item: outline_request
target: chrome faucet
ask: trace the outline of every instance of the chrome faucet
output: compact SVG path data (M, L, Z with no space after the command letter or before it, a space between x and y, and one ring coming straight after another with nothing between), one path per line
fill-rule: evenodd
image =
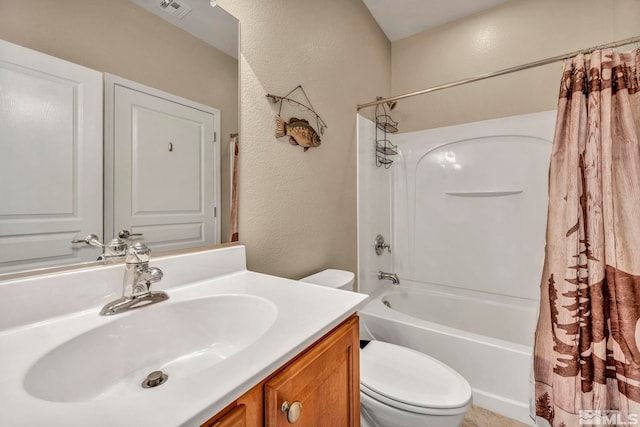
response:
M392 284L397 285L400 283L399 276L395 273L387 273L380 271L378 273L378 279L381 280L385 279L386 280L391 280Z
M123 230L119 232L118 237L104 243L100 242L98 236L94 234L90 234L83 239L75 239L70 242L75 244L80 243L84 243L88 245L101 248L103 252L97 259L97 261L107 261L115 259L121 259L125 257L129 246L125 240L143 235L140 233L132 233L127 230Z
M122 297L110 302L103 307L100 313L102 315L111 315L120 313L147 305L163 301L170 297L163 291L150 291L151 284L159 281L163 278L163 273L159 268L153 267L149 267L150 253L150 249L143 243L140 242L128 247L125 259L125 271L123 283L123 293Z
M126 256L128 246L126 242L120 238L116 238L107 243L103 243L99 241L98 236L94 234L91 234L83 239L72 240L71 242L75 244L78 243L85 243L91 246L102 248L103 252L97 259L97 261L104 261L114 259L120 259Z

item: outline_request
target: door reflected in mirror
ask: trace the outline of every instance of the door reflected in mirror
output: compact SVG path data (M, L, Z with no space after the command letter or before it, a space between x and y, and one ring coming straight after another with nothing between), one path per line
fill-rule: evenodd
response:
M230 135L238 132L238 84L239 22L220 7L211 7L207 0L179 0L180 8L162 8L159 0L117 0L106 2L91 0L72 0L61 2L30 0L15 2L0 0L0 39L97 71L99 75L106 72L211 108L219 112L219 132L216 136L219 152L219 202L214 202L216 219L220 225L218 236L220 242L230 241L231 164ZM86 238L84 234L72 233L80 227L63 227L64 231L44 232L48 239L35 238L34 234L44 234L35 224L45 211L34 209L43 198L56 207L49 219L58 225L69 221L71 217L84 217L88 213L75 189L81 187L83 169L91 169L94 174L104 163L106 172L114 166L103 155L102 126L85 122L86 129L49 126L40 119L41 136L36 143L21 140L25 123L17 123L11 108L29 105L29 99L17 102L4 91L0 92L0 148L0 195L3 199L0 215L0 274L76 263L97 259L102 250L88 245L72 245L70 240ZM88 86L63 85L62 93L51 93L45 107L51 117L77 114L85 104L78 103ZM90 206L100 206L98 214L105 225L94 231L103 241L110 241L119 231L113 227L113 212L103 212L103 199L113 198L113 186L104 181L104 196ZM0 50L0 78L7 87L16 86L15 61ZM95 145L78 152L79 142L90 133L98 133L98 154L90 154ZM103 175L101 170L97 180L82 184L101 191ZM84 162L92 156L98 156L97 167ZM147 187L159 195L163 191L147 182ZM20 261L31 257L39 260L29 265ZM12 230L6 224L17 221L22 225ZM39 96L44 92L32 84L33 93ZM9 195L20 202L6 204ZM212 175L206 186L215 183Z

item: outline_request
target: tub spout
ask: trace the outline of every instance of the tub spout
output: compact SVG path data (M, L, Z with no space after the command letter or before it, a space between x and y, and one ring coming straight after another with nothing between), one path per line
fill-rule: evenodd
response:
M399 276L395 273L387 273L380 271L378 273L378 279L381 280L385 279L386 280L391 280L392 284L397 285L400 283Z

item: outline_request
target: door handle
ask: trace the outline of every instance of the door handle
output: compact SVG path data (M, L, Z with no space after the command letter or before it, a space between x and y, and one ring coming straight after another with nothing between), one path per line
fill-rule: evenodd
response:
M144 234L140 233L130 233L128 230L124 229L126 230L122 230L118 233L118 237L122 239L127 239L133 236L141 236Z

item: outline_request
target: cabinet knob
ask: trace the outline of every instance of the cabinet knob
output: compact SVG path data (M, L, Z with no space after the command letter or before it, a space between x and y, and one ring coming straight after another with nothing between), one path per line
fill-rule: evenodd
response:
M287 419L290 424L294 423L300 418L302 410L302 403L298 401L294 401L291 405L288 401L284 401L281 407L281 413L287 413Z

